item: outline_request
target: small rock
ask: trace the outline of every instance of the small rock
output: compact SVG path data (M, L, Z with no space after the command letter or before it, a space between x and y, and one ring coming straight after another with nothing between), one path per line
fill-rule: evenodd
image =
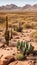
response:
M4 43L1 43L0 41L0 48L3 47L4 47Z

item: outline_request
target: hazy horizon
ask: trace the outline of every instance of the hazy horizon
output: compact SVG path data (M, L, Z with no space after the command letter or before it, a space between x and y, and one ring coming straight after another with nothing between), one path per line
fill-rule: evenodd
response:
M37 4L37 0L0 0L0 6L6 5L9 4L14 4L18 6L23 6L27 4L34 5L32 4Z

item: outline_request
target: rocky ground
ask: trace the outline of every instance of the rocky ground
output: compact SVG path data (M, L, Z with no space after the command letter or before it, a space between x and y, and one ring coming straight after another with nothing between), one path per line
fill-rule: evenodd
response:
M21 61L17 60L16 58L16 54L19 53L19 52L16 47L16 45L18 40L23 41L21 40L26 41L30 41L28 42L34 46L34 50L36 50L37 52L37 42L33 41L31 37L30 36L31 33L37 30L33 29L25 29L27 30L23 30L21 33L17 33L17 35L13 35L12 39L9 41L9 46L5 46L4 48L5 41L4 36L2 32L0 32L0 65L26 65L24 64L29 65L37 65L37 54L36 57L36 61L35 59L31 60L33 59L28 59Z

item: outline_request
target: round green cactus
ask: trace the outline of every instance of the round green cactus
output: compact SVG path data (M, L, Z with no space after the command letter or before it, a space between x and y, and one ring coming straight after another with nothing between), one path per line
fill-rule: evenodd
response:
M19 60L23 60L24 59L24 55L20 53L16 55L17 59Z

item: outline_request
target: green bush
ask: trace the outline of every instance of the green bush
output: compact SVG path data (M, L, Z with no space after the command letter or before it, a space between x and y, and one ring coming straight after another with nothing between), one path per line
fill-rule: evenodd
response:
M30 35L33 41L37 42L37 30L36 32L32 32L31 35Z

